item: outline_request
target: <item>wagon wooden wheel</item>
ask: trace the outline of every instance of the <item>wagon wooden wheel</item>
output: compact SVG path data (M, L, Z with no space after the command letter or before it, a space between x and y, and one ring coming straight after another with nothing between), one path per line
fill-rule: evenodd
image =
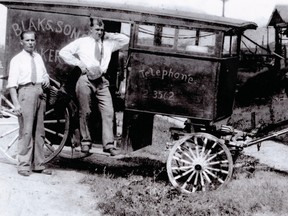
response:
M167 162L167 171L169 179L173 186L183 192L190 193L198 191L205 191L214 190L226 184L232 175L233 167L233 163L231 154L228 148L217 138L212 135L205 133L195 133L184 137L176 142L176 143L172 148L169 154Z
M44 127L45 125L45 143L44 147L45 163L51 160L61 151L65 144L69 133L69 129L70 119L68 109L66 109L61 113L55 112L53 105L47 104L47 108L45 114ZM0 94L1 98L0 99L1 103L0 104L0 151L11 163L17 164L17 145L19 134L19 127L18 120L17 116L13 112L13 105L4 95Z

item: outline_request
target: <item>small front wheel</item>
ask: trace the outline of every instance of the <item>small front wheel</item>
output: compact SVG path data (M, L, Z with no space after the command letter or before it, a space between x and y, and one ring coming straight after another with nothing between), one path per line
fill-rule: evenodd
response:
M230 152L226 145L220 142L220 140L212 135L205 133L194 133L188 135L177 141L170 151L167 161L167 171L169 179L173 186L182 192L191 193L198 191L206 191L218 189L227 183L231 177L233 169L233 160Z

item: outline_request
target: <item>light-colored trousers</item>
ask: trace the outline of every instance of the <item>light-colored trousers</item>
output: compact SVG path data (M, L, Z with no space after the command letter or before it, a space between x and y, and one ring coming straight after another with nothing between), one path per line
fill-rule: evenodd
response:
M22 115L18 118L19 124L19 131L18 154L18 170L41 170L45 169L44 162L44 152L43 150L45 138L44 121L44 115L46 104L41 84L36 84L34 85L30 84L30 85L19 87L18 92L18 99L21 106L22 111Z
M79 104L80 131L81 135L81 145L91 145L92 143L90 131L88 126L92 111L92 100L98 99L97 101L102 120L102 138L103 148L107 149L112 147L114 143L113 122L114 114L114 110L113 106L112 99L109 88L109 82L105 77L101 77L95 81L89 81L86 75L81 75L77 82L76 87L76 94Z

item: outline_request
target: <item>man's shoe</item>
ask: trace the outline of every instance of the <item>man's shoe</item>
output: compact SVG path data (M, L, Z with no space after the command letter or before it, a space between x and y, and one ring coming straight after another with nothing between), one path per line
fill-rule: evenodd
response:
M103 152L108 153L110 153L111 156L115 156L121 154L121 149L120 149L114 147L107 149L103 149Z
M52 175L52 171L50 170L45 169L43 170L33 170L32 172L40 174L51 175Z
M83 145L82 147L81 145L81 152L85 153L89 153L90 148L91 147L87 145Z
M31 172L28 170L19 170L18 173L19 175L26 176L26 177L30 176Z

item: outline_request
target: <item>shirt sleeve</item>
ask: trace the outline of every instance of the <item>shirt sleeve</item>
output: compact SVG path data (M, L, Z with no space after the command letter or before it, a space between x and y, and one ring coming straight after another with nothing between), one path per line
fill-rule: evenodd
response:
M74 55L77 53L79 44L79 39L70 43L64 47L59 51L59 56L63 59L65 63L69 64L70 65L77 66L82 62Z
M9 69L9 73L7 87L5 88L10 88L14 87L18 88L18 83L19 71L20 71L18 67L19 67L19 65L15 59L16 58L12 58L10 62Z
M114 44L112 52L113 50L113 52L123 48L124 47L129 43L129 37L121 33L113 33L105 32L105 37L109 40L113 41Z
M43 60L41 56L40 55L40 60L43 73L42 76L43 80L46 80L44 79L49 78L49 74L47 73L47 69L46 68Z

